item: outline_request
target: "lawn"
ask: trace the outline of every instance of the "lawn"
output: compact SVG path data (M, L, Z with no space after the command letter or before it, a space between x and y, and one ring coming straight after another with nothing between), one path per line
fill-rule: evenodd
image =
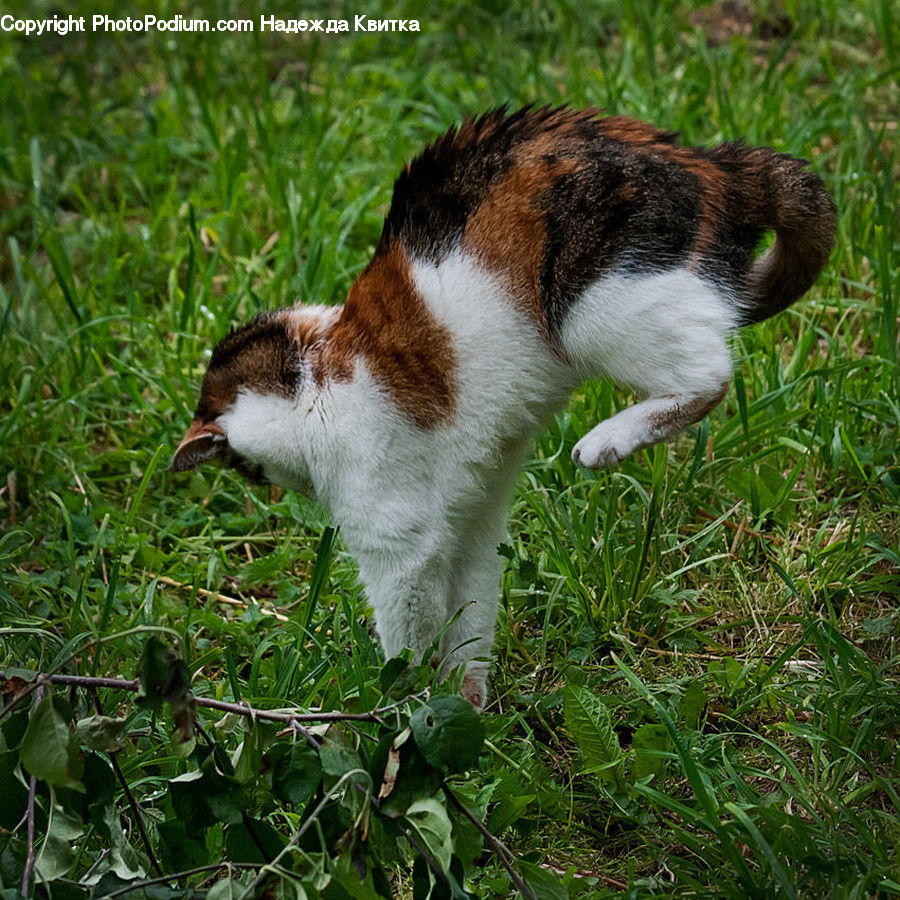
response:
M0 883L2 898L39 897L549 898L576 897L887 897L900 895L900 519L897 212L900 9L888 0L698 4L667 0L380 4L269 5L266 16L347 19L349 32L262 30L255 12L253 33L91 32L93 6L85 34L0 32ZM837 245L818 284L792 309L735 337L736 377L722 405L673 444L642 451L613 470L593 474L571 464L573 442L632 398L608 384L587 384L535 443L512 506L491 699L479 725L449 684L435 685L429 668L382 658L351 559L324 511L302 497L209 466L183 476L167 470L172 451L190 421L207 355L216 340L253 314L297 301L339 302L372 253L399 168L427 142L465 115L505 103L594 105L647 120L702 145L740 137L810 159L840 210ZM354 31L358 14L373 20L417 17L420 31ZM57 7L37 0L18 17L51 18ZM241 4L221 2L216 17L246 18ZM187 12L161 1L161 18Z

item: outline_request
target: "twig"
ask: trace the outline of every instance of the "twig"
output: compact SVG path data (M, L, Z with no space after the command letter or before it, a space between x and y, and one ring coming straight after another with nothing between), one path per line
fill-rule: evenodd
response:
M217 591L213 591L203 588L195 588L198 596L209 598L227 605L239 608L246 611L248 607L247 603ZM149 573L161 583L173 587L185 590L194 590L194 586L186 583L180 582L168 576ZM258 605L262 615L272 616L282 622L289 622L290 618L275 610L268 609Z
M522 880L513 867L512 860L514 856L510 850L479 821L457 797L447 784L442 781L441 786L445 795L456 808L473 823L493 852L507 871L515 887L529 900L536 900L534 893L528 885Z
M97 858L88 870L83 874L81 883L78 886L84 886L90 879L111 851L110 848L104 848L100 853Z
M414 700L425 700L428 696L427 690L420 693L409 695L391 704L361 713L349 713L340 711L306 712L296 712L276 710L260 710L243 703L234 703L201 697L193 697L197 706L229 712L248 717L280 722L290 725L307 722L369 721L382 724L384 715ZM103 688L118 689L133 692L140 690L141 684L139 679L131 680L101 677L53 674L48 676L39 674L36 679L62 685L69 685L88 689Z
M593 871L574 871L574 878L595 878L607 885L622 890L628 890L629 884L625 883L599 872ZM561 876L565 875L567 870L553 864L546 862L539 864L541 868L551 871Z
M7 476L7 481L6 485L8 493L9 521L9 525L14 528L17 524L16 481L15 473L11 471Z
M303 736L313 749L318 749L320 742L300 723L311 722L367 721L382 724L385 715L414 700L427 700L428 689L385 706L361 713L329 712L296 713L289 711L256 709L245 703L234 703L201 697L193 698L196 705L242 716L284 723ZM161 876L127 886L104 896L103 900L110 900L146 886L188 877L194 874L239 865L249 868L272 868L268 865L227 863L205 866L166 876L162 875L160 866L151 850L137 804L126 783L113 752L110 756L117 776L124 790L154 869ZM140 680L56 674L52 675L39 674L36 679L35 704L39 703L43 693L43 683L50 683L84 688L91 691L98 714L103 714L95 691L100 687L136 692L141 688ZM509 874L514 885L527 900L537 900L533 892L512 867L513 854L473 816L446 784L442 782L442 788L449 799L476 827ZM370 795L369 802L376 814L395 825L411 846L425 861L436 876L449 883L449 877L413 833L397 820L383 815ZM29 796L28 819L28 855L23 883L23 896L27 896L27 888L34 861L34 796L36 779L32 776ZM312 815L296 838L316 816Z
M673 651L645 646L640 648L640 652L646 652L657 655L709 661L723 661L731 659L741 661L741 656L737 654L733 655L722 655L710 653L704 653L681 651ZM798 660L787 660L784 665L789 668L801 665L821 665L820 661L813 659L802 659ZM754 659L761 659L765 661L771 661L777 659L780 654L770 653L754 654Z
M135 692L139 690L141 686L138 679L131 680L101 677L68 675L62 674L52 674L48 676L38 676L50 680L53 684L68 685L87 688L103 688L120 689Z
M413 835L412 831L404 827L400 821L380 813L381 818L391 823L397 828L417 854L423 858L428 866L438 878L452 888L449 874L445 873L437 862L418 838ZM525 895L530 900L537 900L530 891Z
M707 661L721 661L736 658L732 656L709 653L703 653L683 651L679 650L673 651L645 646L640 648L640 652L646 652L657 655L674 657L678 658L695 659Z
M110 900L144 888L152 885L185 879L194 875L225 868L252 869L259 869L264 867L268 864L262 863L221 862L202 866L176 873L132 883L107 894L102 895L98 900ZM88 887L80 882L79 886Z
M258 710L244 703L240 704L200 697L194 697L196 705L249 717L281 722L292 726L299 723L313 722L366 721L382 724L384 715L413 700L427 699L427 691L419 694L410 695L390 705L361 713L350 713L339 711L298 713L275 710Z
M134 820L140 835L154 872L158 875L163 875L162 867L157 859L144 826L144 821L141 815L141 811L128 785L118 759L119 754L113 751L109 755L109 760L127 798Z
M27 811L27 853L22 884L22 898L29 897L29 886L31 875L35 862L34 839L36 784L36 775L30 775ZM38 684L35 691L34 706L36 710L43 698L43 684Z
M737 524L727 519L723 519L721 524L734 531L738 532L737 538L744 534L758 539L779 544L785 543L779 534L765 534L755 530L746 526L743 519ZM702 508L697 508L697 514L706 519L715 521L720 519L720 516ZM734 551L734 547L732 547L732 554Z

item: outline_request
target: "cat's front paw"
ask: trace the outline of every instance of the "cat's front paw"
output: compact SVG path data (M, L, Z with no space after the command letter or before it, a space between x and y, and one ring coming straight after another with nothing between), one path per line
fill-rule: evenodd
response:
M461 687L461 692L464 698L472 705L476 712L480 714L483 710L485 704L487 687L485 677L474 674L467 673L464 677Z

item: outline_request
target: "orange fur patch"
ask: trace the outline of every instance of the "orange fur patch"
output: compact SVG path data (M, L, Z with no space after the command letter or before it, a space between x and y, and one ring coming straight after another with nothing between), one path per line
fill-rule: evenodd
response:
M544 215L539 205L540 196L561 176L575 168L576 161L541 152L539 145L551 141L541 140L530 143L504 179L492 189L466 227L463 239L463 248L474 255L489 269L504 276L520 309L546 333L546 323L540 293L539 276L546 235Z
M456 406L455 379L456 356L449 331L435 321L413 283L407 254L399 245L380 250L351 287L342 313L322 346L320 376L345 381L352 376L354 360L361 355L374 377L385 385L400 408L421 428L436 428L452 416Z

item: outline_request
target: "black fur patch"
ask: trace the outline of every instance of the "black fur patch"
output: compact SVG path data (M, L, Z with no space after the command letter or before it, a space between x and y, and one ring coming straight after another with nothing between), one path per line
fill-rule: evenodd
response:
M609 270L644 272L661 270L682 264L695 240L700 193L696 177L675 162L640 154L616 141L594 134L589 143L581 149L579 169L561 178L542 200L547 230L540 275L541 296L551 333L557 331L570 305L588 285Z
M276 314L264 313L246 325L232 332L217 344L213 352L202 386L196 416L203 421L213 420L234 400L240 388L246 387L260 394L276 394L289 397L294 395L300 375L300 352L295 341L289 335L283 318Z
M526 107L512 114L504 106L450 129L406 167L395 183L391 207L384 223L380 246L386 248L395 240L400 241L413 258L421 258L436 264L457 244L468 220L483 202L492 183L503 176L513 163L512 151L521 144L538 136L547 122L561 111L547 106L536 110Z
M534 219L527 217L527 204L515 204L518 224L527 222L527 234L504 235L500 245L539 258L539 301L549 334L557 333L569 307L587 286L607 271L650 272L684 266L727 288L741 303L747 322L770 316L807 290L826 261L834 234L834 207L819 177L805 170L805 163L767 148L749 148L735 142L708 149L678 146L677 135L625 117L601 117L593 110L527 107L511 115L502 107L450 130L413 161L398 178L376 257L399 241L411 256L437 264L459 243L468 224L496 186L517 166L535 166L546 175L529 181L540 186L529 199ZM755 262L755 250L764 232L772 227L778 232L778 249L763 262ZM515 269L514 261L494 258L494 267ZM565 163L547 175L558 160Z

